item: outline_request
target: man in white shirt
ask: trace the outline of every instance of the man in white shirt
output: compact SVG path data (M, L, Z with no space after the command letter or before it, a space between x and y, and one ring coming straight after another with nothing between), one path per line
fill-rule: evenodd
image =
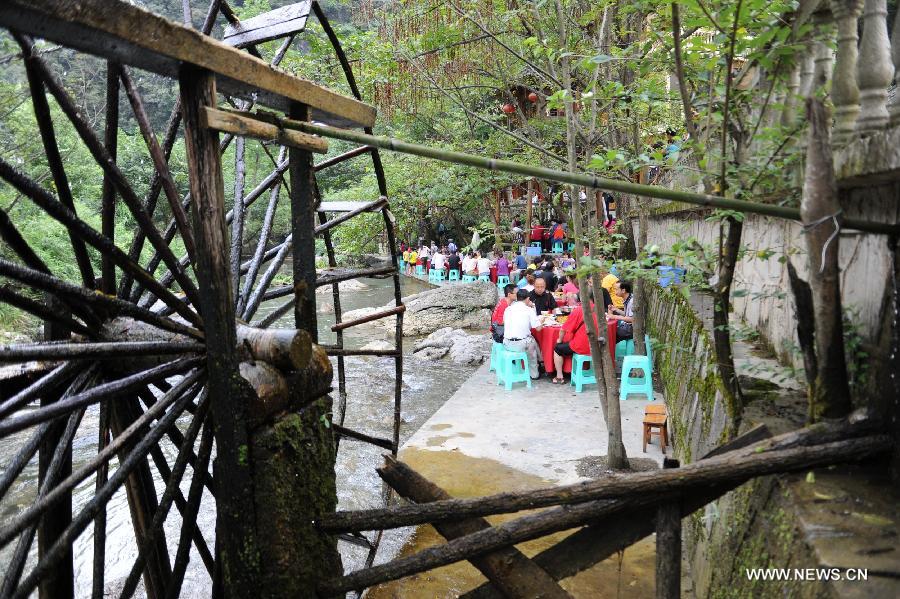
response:
M477 262L477 267L479 276L489 274L490 270L491 262L488 258L484 256L479 254Z
M446 258L442 253L439 252L432 255L431 268L437 270L442 270L445 264Z
M538 362L539 358L538 346L532 334L532 329L540 331L541 327L535 312L529 301L529 292L519 289L516 295L516 301L509 306L503 314L504 324L503 344L505 348L514 351L525 351L528 356L530 375L533 380L537 380L539 376Z
M430 257L430 248L427 244L423 244L419 252L419 256L423 259L423 264L427 264L428 260Z
M469 253L463 259L462 264L462 268L463 274L474 275L477 264L473 254Z

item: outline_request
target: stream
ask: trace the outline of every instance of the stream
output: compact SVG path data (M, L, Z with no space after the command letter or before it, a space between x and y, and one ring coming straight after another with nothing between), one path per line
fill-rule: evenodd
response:
M345 358L348 401L345 426L382 438L391 438L393 423L394 358L364 356ZM405 337L401 443L411 436L459 387L476 368L466 366L447 367L441 363L420 362L410 358L415 339ZM357 509L382 506L382 484L375 471L387 450L345 438L340 444L336 467L339 509ZM128 575L137 552L125 491L122 486L107 504L106 593L115 595ZM0 503L0 523L5 523L32 504L37 494L38 465L35 456ZM359 308L384 306L393 300L393 279L363 279L353 289L341 290L343 312ZM90 597L93 553L93 525L89 525L74 544L75 582L76 597ZM99 406L93 405L87 409L73 443L73 471L96 455ZM210 596L209 576L194 546L180 596ZM345 347L358 348L370 343L383 341L393 345L393 329L387 335L381 327L361 326L345 330ZM319 336L323 344L335 343L335 336L329 329L334 323L331 288L327 286L317 294ZM211 550L214 546L215 507L213 498L205 490L197 522ZM0 473L31 435L33 428L0 439ZM341 541L340 546L345 572L364 566L367 550ZM181 523L177 510L173 505L164 525L170 556L173 562ZM93 475L78 485L73 494L73 513L78 513L94 495L95 479ZM403 297L431 287L415 278L401 277ZM0 572L6 573L17 539L0 550ZM160 444L171 466L178 450L165 438ZM36 564L38 543L35 538L25 569L26 574ZM260 318L285 300L277 299L262 305L255 318ZM388 535L378 554L396 553L400 548L386 546L398 535ZM276 322L275 327L293 327L292 313ZM151 461L158 496L163 492L164 485ZM181 486L184 497L188 495L191 472L187 471ZM190 414L184 414L177 423L183 431L188 428ZM337 407L337 365L332 358L335 370L334 399ZM117 466L115 459L110 464L110 476ZM141 582L135 595L144 596Z

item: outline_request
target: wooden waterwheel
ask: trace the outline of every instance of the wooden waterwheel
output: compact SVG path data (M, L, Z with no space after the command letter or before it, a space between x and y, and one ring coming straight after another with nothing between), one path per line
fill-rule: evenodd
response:
M348 61L322 9L308 0L241 22L224 1L211 0L199 31L117 0L13 0L0 5L0 23L19 44L49 178L43 184L0 157L1 181L66 228L80 281L66 280L48 266L40 246L28 243L14 219L0 209L0 235L8 250L0 261L0 301L43 320L44 341L0 346L0 438L13 439L14 454L0 456L0 501L6 514L0 522L1 597L64 596L79 594L132 596L141 584L148 597L179 596L190 558L202 561L215 594L248 596L265 565L246 557L243 543L268 544L254 527L256 473L247 448L255 427L313 404L332 390L332 356L336 371L337 402L324 435L336 445L341 436L398 452L402 369L402 313L399 275L393 262L373 267L337 268L333 229L363 213L380 213L384 224L384 251L397 255L383 169L376 149L364 146L315 163L312 154L328 151L326 140L280 127L279 117L371 131L376 111L363 103ZM343 427L347 404L345 357L354 355L384 356L395 360L393 436L384 439ZM80 114L59 73L35 48L36 38L107 60L105 131L98 131ZM303 33L310 13L317 18L343 69L353 97L343 96L275 68ZM61 112L103 171L103 192L99 231L78 214L57 137ZM320 198L315 173L356 157L371 158L378 185L371 198L358 202L329 202ZM115 159L120 97L131 107L153 164L144 174L150 190L142 198ZM339 282L360 277L392 278L395 307L354 323L342 320ZM125 490L135 557L129 570L112 577L106 570L107 508L112 498ZM165 131L154 132L134 76L138 68L179 82ZM396 316L395 347L387 350L352 350L344 347L344 332L362 321ZM315 289L331 285L335 315L332 343L319 345ZM249 144L262 144L273 164L267 177L250 182L242 160ZM168 165L174 145L184 139L190 189L179 189ZM87 426L95 427L96 453L90 459L73 462L71 450ZM268 201L261 230L252 241L244 224L248 208L259 200ZM272 230L279 202L290 202L290 235L273 240ZM235 152L235 186L224 190L221 157L231 145ZM272 109L270 126L217 107L226 103L241 111ZM116 218L127 212L137 225L131 239L114 238ZM345 539L366 548L371 566L381 537L357 535ZM215 540L197 524L199 511L216 509ZM37 482L19 506L11 491L36 473ZM316 271L315 239L323 239L329 268ZM223 42L209 36L220 16L228 22ZM92 547L91 567L76 567L77 552ZM288 259L292 259L290 282L273 283ZM294 329L271 329L281 317L294 313ZM178 539L167 538L165 522L180 518ZM278 50L264 57L257 45L281 39ZM282 298L284 302L260 317L261 304ZM73 493L89 493L89 499L73 510ZM240 250L254 248L248 260Z

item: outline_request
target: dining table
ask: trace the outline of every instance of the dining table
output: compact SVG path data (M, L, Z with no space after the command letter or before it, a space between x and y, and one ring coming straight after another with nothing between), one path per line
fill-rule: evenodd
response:
M545 371L549 374L555 373L554 350L558 340L561 324L546 324L540 330L532 329L532 334L538 345L543 360ZM606 323L607 329L607 339L611 341L607 344L611 358L615 363L615 345L617 321L607 319ZM563 373L571 373L572 367L572 356L565 356L563 364Z

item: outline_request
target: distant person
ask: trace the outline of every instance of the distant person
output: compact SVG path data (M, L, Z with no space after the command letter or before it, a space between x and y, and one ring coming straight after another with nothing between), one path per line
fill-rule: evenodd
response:
M461 271L461 264L462 262L456 250L453 250L447 259L447 263L449 267L449 270Z
M615 288L615 294L623 300L624 309L618 309L612 306L608 312L608 317L612 320L618 321L616 325L616 342L633 338L633 305L632 286L629 281L618 281Z
M458 251L458 248L453 239L450 239L447 246L448 251L452 254Z
M462 263L463 274L468 275L476 275L477 262L475 258L474 252L469 252L463 260Z
M503 347L512 351L525 351L528 357L529 373L533 381L539 377L539 354L536 342L532 334L532 330L540 331L542 328L535 312L529 304L529 295L527 291L520 289L516 295L516 301L504 310L504 328Z
M491 263L490 259L485 256L479 255L477 261L477 270L479 276L485 275L489 276L490 272Z
M419 256L417 250L414 248L412 248L409 253L408 257L407 266L407 274L410 275L414 273L416 265L418 264Z
M546 282L543 278L537 277L534 282L534 288L530 294L530 299L534 306L538 316L545 312L550 313L557 308L557 304L552 293L547 290Z
M529 273L519 281L518 287L525 290L529 292L533 291L536 278L533 274Z
M431 268L435 270L443 270L446 262L446 258L441 252L437 252L433 254L431 261Z
M431 252L430 248L428 244L423 244L419 251L419 256L423 263L423 265L426 269L430 268L429 263L430 265L429 259L430 261Z
M601 280L601 287L607 291L611 298L614 307L621 310L624 309L624 301L616 295L615 287L619 280L616 276L611 273L606 273Z
M574 272L566 275L567 282L563 285L562 289L567 305L574 305L578 303L579 299L578 300L579 288L577 282L577 278Z
M666 131L667 139L664 154L664 158L669 159L675 159L681 148L680 143L676 138L676 131L669 127Z
M505 276L509 277L511 272L511 264L503 252L501 252L496 262L497 269L496 273L498 277L501 276Z
M515 262L515 266L517 270L523 270L527 268L527 261L526 256L522 255L521 250L516 252Z

